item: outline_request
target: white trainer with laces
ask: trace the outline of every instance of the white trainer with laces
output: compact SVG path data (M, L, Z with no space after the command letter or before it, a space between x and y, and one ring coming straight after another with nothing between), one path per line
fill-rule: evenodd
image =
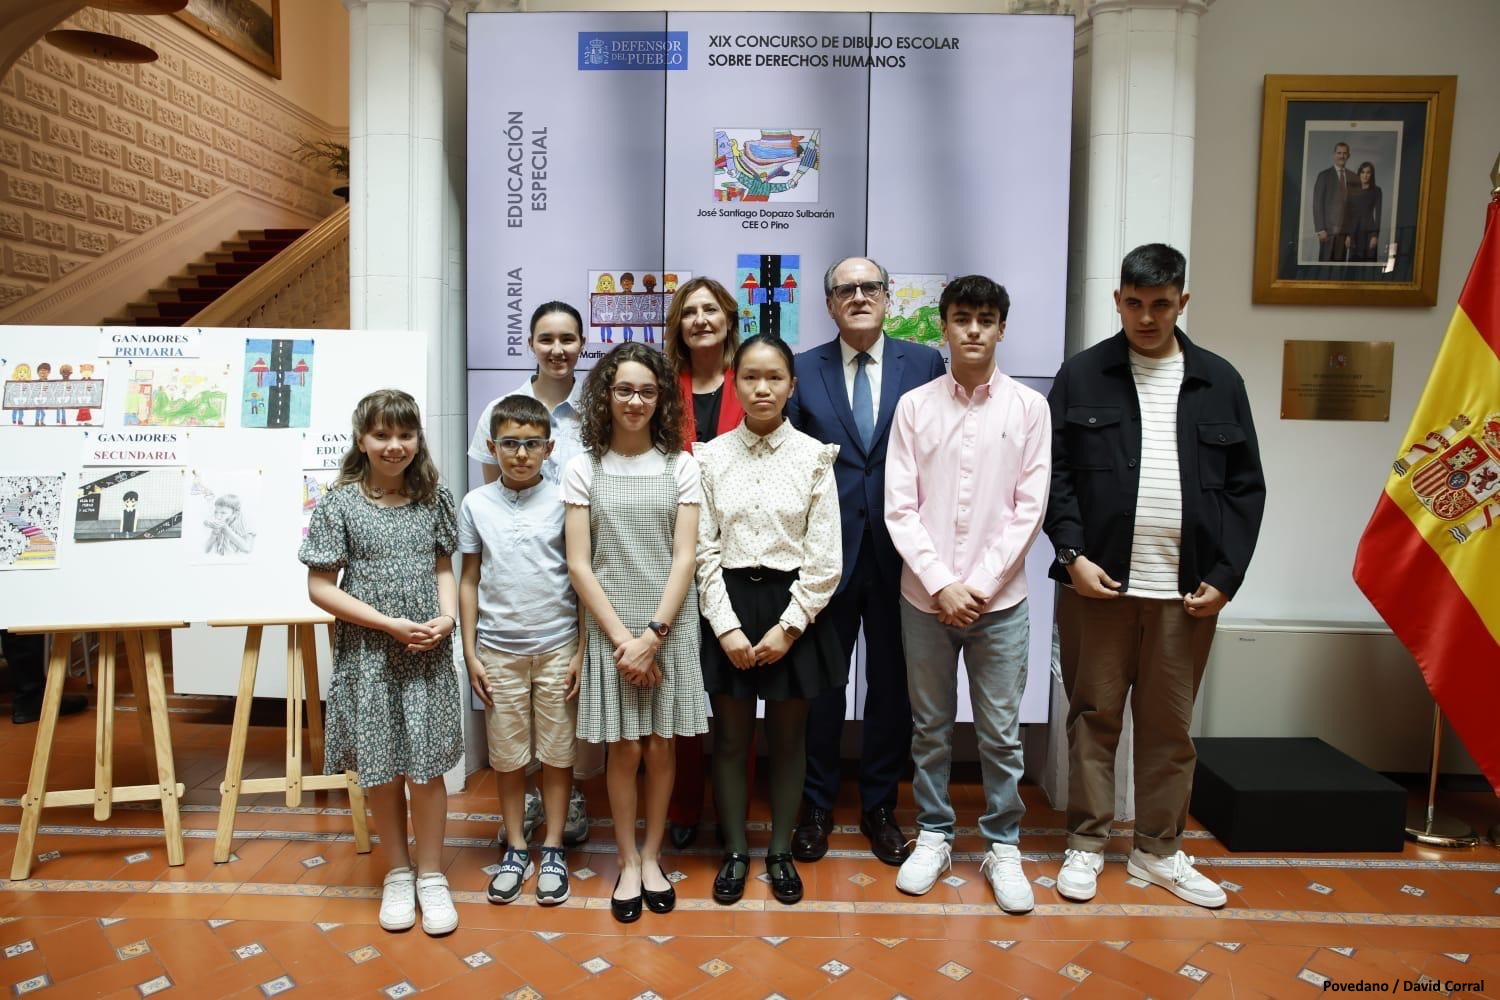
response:
M1016 846L996 843L991 845L981 864L981 872L986 874L998 904L1005 911L1011 913L1025 913L1034 909L1034 894L1023 869L1020 851Z
M1207 908L1221 908L1227 903L1227 896L1221 887L1194 869L1195 859L1180 850L1173 855L1164 857L1149 854L1134 848L1127 862L1127 871L1132 876L1165 888L1186 901Z
M1058 874L1056 888L1060 895L1070 900L1084 902L1091 900L1097 892L1097 878L1104 864L1104 858L1101 852L1067 849L1064 861Z
M387 931L404 931L414 926L416 919L415 875L410 867L392 869L384 878L379 920L380 926Z
M943 872L951 868L951 847L944 834L933 831L920 831L914 843L915 847L901 865L897 876L896 885L900 891L913 895L921 895L930 891Z
M446 877L440 873L429 873L418 876L415 881L416 895L422 911L422 928L429 935L436 936L449 933L458 927L458 916L452 900Z

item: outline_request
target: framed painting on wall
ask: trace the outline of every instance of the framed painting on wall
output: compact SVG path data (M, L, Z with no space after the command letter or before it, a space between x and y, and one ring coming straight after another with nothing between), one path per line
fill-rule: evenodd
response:
M174 16L277 80L281 78L280 0L189 0L186 8Z
M1256 303L1432 306L1436 299L1456 78L1451 76L1265 76L1253 297Z

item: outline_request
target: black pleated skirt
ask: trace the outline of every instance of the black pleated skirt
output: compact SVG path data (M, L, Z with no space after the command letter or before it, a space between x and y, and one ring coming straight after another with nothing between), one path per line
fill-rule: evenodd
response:
M770 700L809 699L829 689L847 684L849 660L842 653L830 621L821 616L793 643L788 653L776 663L740 670L729 660L705 619L703 623L702 667L705 689L709 694ZM779 571L762 568L724 569L725 586L732 606L752 646L771 628L775 626L788 605L791 586L797 578L797 571Z

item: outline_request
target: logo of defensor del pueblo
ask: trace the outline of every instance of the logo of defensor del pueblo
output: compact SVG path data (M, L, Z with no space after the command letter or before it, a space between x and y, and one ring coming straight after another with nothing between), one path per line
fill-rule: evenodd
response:
M605 70L685 70L688 66L688 31L643 31L639 32L578 32L578 69L582 71Z

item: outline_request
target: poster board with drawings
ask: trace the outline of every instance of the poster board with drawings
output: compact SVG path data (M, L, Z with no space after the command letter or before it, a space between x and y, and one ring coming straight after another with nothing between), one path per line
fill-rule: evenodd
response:
M319 613L306 599L306 570L295 558L310 510L305 485L309 476L325 487L348 444L350 415L358 399L373 389L392 386L413 393L426 415L426 336L410 332L380 332L8 326L0 350L0 379L6 392L0 418L0 555L0 623L0 627L43 624L296 617ZM200 624L174 634L174 688L181 693L232 694L236 687L244 629L210 629ZM276 630L266 632L256 694L285 695L285 636ZM258 412L248 421L247 386L258 387ZM327 680L326 632L318 629L324 687ZM70 386L60 377L64 363L71 369Z

